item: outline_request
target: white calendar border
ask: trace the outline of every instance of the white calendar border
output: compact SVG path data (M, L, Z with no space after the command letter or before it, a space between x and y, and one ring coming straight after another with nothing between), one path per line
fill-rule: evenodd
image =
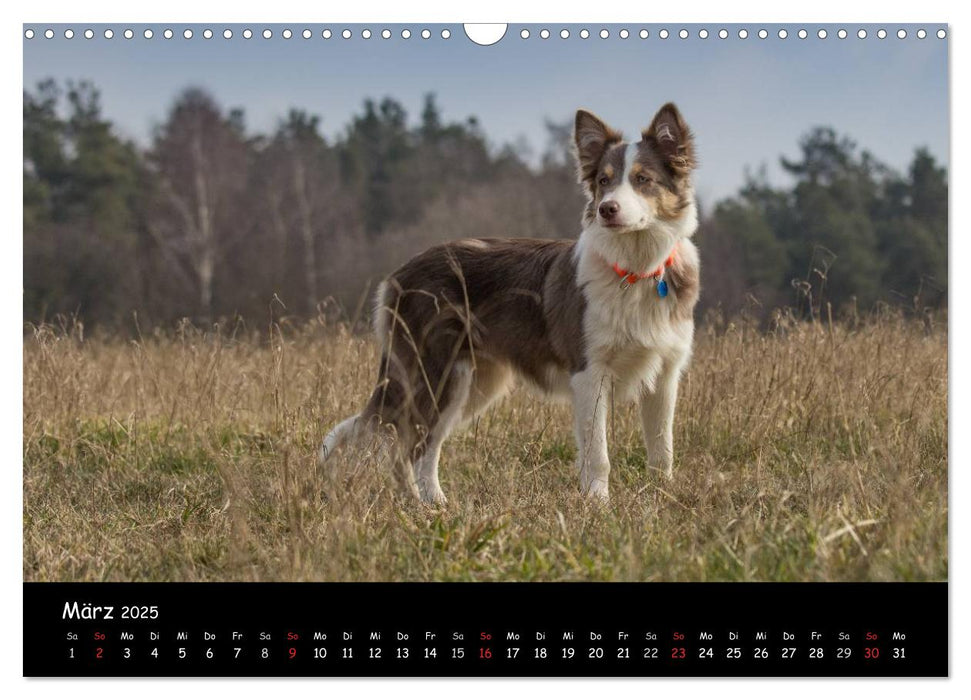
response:
M205 5L195 0L168 0L155 6L125 2L47 0L42 3L7 3L3 9L2 76L2 196L0 250L0 352L2 356L0 419L3 473L2 600L22 602L22 470L15 467L22 462L22 175L13 169L23 146L13 134L20 134L22 73L21 23L80 21L95 23L123 19L134 22L177 20L181 22L318 20L356 22L441 21L524 22L618 22L625 21L702 23L759 21L764 22L950 22L952 124L971 124L967 86L971 64L960 31L971 33L967 12L956 3L928 0L917 3L889 2L863 10L843 0L814 0L810 3L782 3L772 0L728 4L706 0L690 4L617 0L613 2L525 6L520 0L491 0L475 6L440 0L415 5L387 0L342 4L304 1L283 3L233 2L221 6ZM963 555L950 557L951 605L951 681L899 680L728 680L673 679L631 680L497 680L482 682L451 680L358 680L326 681L291 679L258 680L247 679L158 681L110 680L57 681L16 679L11 685L19 694L64 700L122 697L152 700L176 694L196 696L233 692L233 700L283 693L311 697L393 693L396 699L454 698L492 700L497 694L519 696L549 693L560 700L608 694L626 697L661 694L672 698L713 696L723 694L817 700L819 695L879 692L892 699L930 691L936 695L955 696L971 675L966 659L971 658L969 606L967 593L969 520L960 508L950 510L950 543L956 541ZM961 367L971 348L971 298L967 278L954 273L971 261L968 255L968 179L958 167L971 160L968 133L952 128L952 155L950 159L951 246L950 251L950 352L949 389L951 427L967 419L971 371ZM950 499L968 498L968 438L958 429L950 433ZM22 629L19 616L0 638L0 656L5 680L22 676Z

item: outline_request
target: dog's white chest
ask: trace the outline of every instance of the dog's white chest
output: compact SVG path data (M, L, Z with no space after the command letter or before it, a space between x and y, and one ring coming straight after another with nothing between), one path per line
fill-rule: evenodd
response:
M633 394L643 387L652 388L665 360L675 358L689 351L692 334L690 324L673 318L675 299L672 293L664 298L658 296L652 280L644 280L624 289L613 280L593 280L587 286L587 306L584 323L589 363L600 366L611 374L618 384Z

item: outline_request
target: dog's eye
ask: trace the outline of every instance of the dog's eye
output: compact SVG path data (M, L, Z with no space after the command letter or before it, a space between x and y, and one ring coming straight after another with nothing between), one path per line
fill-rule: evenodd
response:
M636 176L636 182L639 184L645 184L651 182L652 178L642 173L641 173Z
M609 184L610 180L607 176L602 176L598 181L599 185L601 186L605 186Z

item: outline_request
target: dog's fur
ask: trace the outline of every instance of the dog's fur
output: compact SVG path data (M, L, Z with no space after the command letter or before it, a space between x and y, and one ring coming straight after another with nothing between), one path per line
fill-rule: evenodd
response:
M671 477L673 462L673 421L679 378L691 354L694 308L699 292L699 259L690 237L698 225L691 175L696 163L693 136L676 107L669 103L660 109L638 142L630 143L591 113L581 110L576 114L575 139L579 178L589 196L579 240L466 239L435 246L406 263L381 284L376 297L375 328L382 352L378 383L363 411L339 424L326 436L320 451L321 464L341 443L367 435L381 435L389 449L401 487L426 502L445 502L437 471L442 443L456 426L482 412L520 379L549 396L573 400L580 484L584 494L607 499L609 464L606 437L606 416L611 387L620 400L639 400L649 465ZM669 293L663 299L652 276L625 287L615 267L647 274L661 267ZM672 265L662 267L674 250Z

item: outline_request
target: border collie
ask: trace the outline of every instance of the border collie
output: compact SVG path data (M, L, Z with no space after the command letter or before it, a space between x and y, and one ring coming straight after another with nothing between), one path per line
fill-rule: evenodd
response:
M663 105L637 142L629 142L592 113L582 110L576 113L574 137L579 180L589 197L578 240L502 239L465 239L437 245L407 262L382 283L376 294L375 329L382 350L378 383L362 412L341 422L324 439L320 452L320 464L341 444L368 435L383 435L400 486L412 496L434 504L446 502L439 480L439 459L443 442L457 426L479 414L520 380L551 397L565 397L573 402L580 486L584 495L607 500L609 467L605 420L612 387L618 400L639 402L649 466L671 478L673 463L673 422L679 378L690 357L694 330L693 311L699 292L699 257L690 238L698 224L691 175L696 163L693 135L674 104Z

